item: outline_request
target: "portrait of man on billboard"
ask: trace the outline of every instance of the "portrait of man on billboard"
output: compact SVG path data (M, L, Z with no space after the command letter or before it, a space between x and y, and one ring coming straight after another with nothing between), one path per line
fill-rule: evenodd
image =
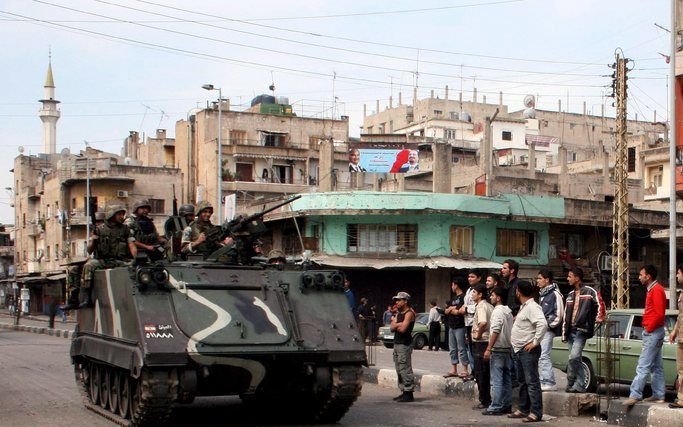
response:
M419 171L419 155L418 150L410 150L408 156L408 161L402 165L400 169L399 168L399 173L402 173L415 171Z
M367 172L360 164L360 152L357 148L353 148L349 150L349 172L355 173L358 172Z

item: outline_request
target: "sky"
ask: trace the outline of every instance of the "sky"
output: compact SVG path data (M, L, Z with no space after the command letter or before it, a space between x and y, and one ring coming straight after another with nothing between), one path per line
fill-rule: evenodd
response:
M42 124L38 116L50 51L56 88L62 116L57 125L57 151L67 148L76 153L88 143L96 148L118 153L130 130L151 135L160 127L175 135L175 122L218 96L201 88L211 82L235 108L246 108L253 96L268 92L272 82L277 96L288 96L296 114L315 117L350 116L350 134L357 137L363 117L363 103L371 114L378 99L383 110L392 94L395 103L400 90L406 103L417 85L420 97L442 96L447 84L454 99L462 89L464 100L471 100L473 87L491 103L497 103L499 90L511 111L520 110L526 94L537 95L537 108L555 110L561 98L563 111L581 112L585 100L588 110L598 114L604 102L608 116L615 114L608 95L615 50L620 47L633 62L629 78L628 118L652 120L656 109L658 121L667 120L667 67L662 54L669 55L670 35L654 23L670 28L669 0L441 0L405 1L253 0L243 2L214 0L0 0L0 151L0 188L12 186L11 167L21 145L26 155L42 152ZM11 192L0 192L0 223L12 223Z

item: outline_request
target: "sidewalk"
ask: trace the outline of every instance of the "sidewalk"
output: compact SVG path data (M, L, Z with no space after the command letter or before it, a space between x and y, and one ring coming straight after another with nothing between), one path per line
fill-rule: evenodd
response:
M45 315L22 315L19 321L19 325L14 325L15 318L9 314L8 309L0 309L0 329L36 333L65 338L71 338L76 325L75 320L68 320L63 323L60 317L55 318L55 329L48 328L49 320L49 316Z
M417 391L431 395L450 396L474 400L479 399L475 381L463 381L458 378L444 378L443 376L450 368L450 359L447 351L430 351L425 350L413 350L412 363L416 379ZM609 414L608 424L624 425L636 427L683 425L683 411L669 408L665 405L657 405L639 404L632 410L625 413L621 405L621 400L616 400L607 408L601 409ZM566 386L566 374L560 370L554 369L558 391L543 393L544 413L555 417L566 416L574 417L582 415L594 416L599 396L593 393L569 394L563 391ZM397 377L393 361L393 351L380 344L372 347L368 354L368 362L372 365L364 370L364 380L384 387L397 389ZM513 392L513 402L516 402L517 395Z

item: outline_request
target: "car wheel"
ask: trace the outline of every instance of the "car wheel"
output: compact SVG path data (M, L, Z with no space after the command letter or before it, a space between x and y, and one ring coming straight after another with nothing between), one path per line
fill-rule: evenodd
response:
M383 342L383 344L385 348L389 348L390 349L394 347L393 343L385 342Z
M427 337L423 334L417 334L413 339L413 348L417 350L424 348L427 343Z
M597 379L592 364L588 358L582 358L582 364L584 372L584 382L586 385L586 391L592 393L596 392L598 384Z

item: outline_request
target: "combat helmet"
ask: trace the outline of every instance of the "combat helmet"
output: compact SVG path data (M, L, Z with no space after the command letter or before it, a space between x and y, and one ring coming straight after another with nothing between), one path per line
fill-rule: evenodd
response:
M121 212L125 212L126 210L124 206L122 205L112 205L107 208L105 218L107 221L112 219L115 215L116 213Z
M194 217L195 211L194 205L190 204L185 204L181 206L180 207L178 211L178 215L182 216L189 215L193 215Z
M198 203L196 213L197 216L201 214L202 211L206 209L210 209L213 210L213 207L209 201L208 201L205 200Z
M95 213L95 220L98 221L103 221L106 219L106 215L105 212L101 211L99 211Z
M268 262L271 263L274 261L280 261L284 263L286 263L286 256L284 252L275 248L268 253Z
M142 207L146 207L150 209L151 211L151 206L148 200L146 199L142 199L134 204L132 208L132 212L135 213L136 213L137 209Z

